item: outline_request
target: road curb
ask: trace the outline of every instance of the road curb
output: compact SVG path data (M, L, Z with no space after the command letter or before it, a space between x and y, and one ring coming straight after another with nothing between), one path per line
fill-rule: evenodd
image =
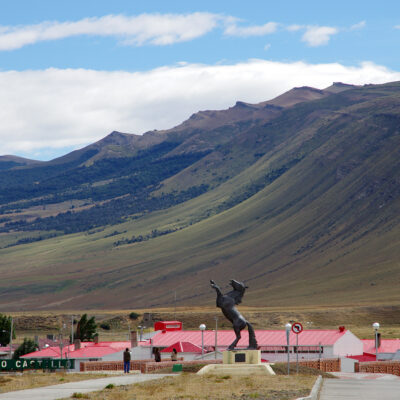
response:
M319 393L321 389L322 383L322 377L323 376L319 375L311 391L309 396L305 397L298 398L295 400L317 400L318 398Z

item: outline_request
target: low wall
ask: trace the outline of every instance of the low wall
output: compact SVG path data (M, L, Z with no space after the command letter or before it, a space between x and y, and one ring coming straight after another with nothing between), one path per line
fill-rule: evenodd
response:
M372 362L360 362L359 365L359 370L360 372L369 373L382 373L391 374L395 375L400 376L400 362L398 361L376 361Z
M175 362L171 361L166 361L156 362L152 359L147 359L145 360L132 360L130 366L131 370L139 370L143 373L147 373L155 371L164 368L170 367L176 364L188 365L205 364L209 364L222 363L222 360L201 360L183 361L183 359L179 360ZM92 361L90 362L80 362L80 372L97 371L124 371L123 361Z
M215 364L222 364L222 360L193 360L189 361L182 361L176 362L168 361L154 362L146 363L143 368L142 373L146 373L153 372L160 369L173 366L174 364L191 365L195 365L202 364L200 365Z
M320 370L326 372L339 372L341 369L341 362L339 358L334 358L336 359L320 359L303 361L299 361L299 365L303 366ZM291 365L295 365L297 363L295 362L290 362Z
M89 361L85 362L80 362L80 372L95 371L115 371L124 370L124 366L123 361ZM147 360L132 360L130 364L130 370L141 370L142 365L145 363L154 361L152 358Z

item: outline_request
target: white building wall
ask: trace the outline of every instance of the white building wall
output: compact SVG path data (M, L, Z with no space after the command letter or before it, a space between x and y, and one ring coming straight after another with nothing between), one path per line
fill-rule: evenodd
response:
M344 335L336 341L333 347L333 355L337 357L345 357L349 355L363 355L363 345L362 341L355 336L352 332L346 331Z
M141 347L137 346L139 347L134 347L130 349L131 353L131 360L138 360L149 359L153 358L151 352L151 348L149 347ZM121 350L121 351L106 355L102 357L102 361L123 361L123 354L124 350Z
M318 353L299 352L298 357L299 362L307 360L314 360L319 358L323 359L324 358L330 358L335 357L333 354L333 346L322 346L322 350L321 354ZM271 362L287 362L287 353L261 352L261 358L267 360ZM295 362L297 359L297 354L291 350L289 357L290 362Z
M102 361L123 361L123 354L124 350L122 351L120 351L106 355L103 356L101 360Z
M152 348L150 347L135 347L131 349L131 356L132 360L137 360L150 359L155 357L152 354Z
M355 365L357 362L356 360L348 358L343 357L342 359L341 357L341 372L355 372Z

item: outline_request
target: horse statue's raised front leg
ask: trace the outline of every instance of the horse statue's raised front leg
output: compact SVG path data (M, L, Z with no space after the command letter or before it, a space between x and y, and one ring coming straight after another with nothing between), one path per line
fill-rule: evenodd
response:
M222 293L220 287L212 280L210 280L210 286L216 290L218 296L222 296Z

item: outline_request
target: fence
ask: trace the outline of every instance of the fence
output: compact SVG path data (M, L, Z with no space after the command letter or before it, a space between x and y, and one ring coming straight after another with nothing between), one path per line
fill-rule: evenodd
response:
M369 373L385 373L400 376L400 362L392 361L377 361L373 362L360 362L359 365L359 370L360 372Z
M335 359L319 359L313 360L299 361L299 365L303 366L320 370L324 372L339 372L341 369L341 362L339 358ZM291 361L293 362L290 362L291 365L296 365L296 362Z
M143 373L147 373L155 371L164 368L170 367L178 363L184 365L211 364L220 363L223 361L219 360L201 360L183 361L181 360L177 362L170 361L166 361L156 362L152 359L148 359L144 360L132 360L130 366L132 370L139 370ZM122 361L110 361L106 362L102 361L91 361L87 362L80 362L80 372L97 371L122 371L124 370Z

